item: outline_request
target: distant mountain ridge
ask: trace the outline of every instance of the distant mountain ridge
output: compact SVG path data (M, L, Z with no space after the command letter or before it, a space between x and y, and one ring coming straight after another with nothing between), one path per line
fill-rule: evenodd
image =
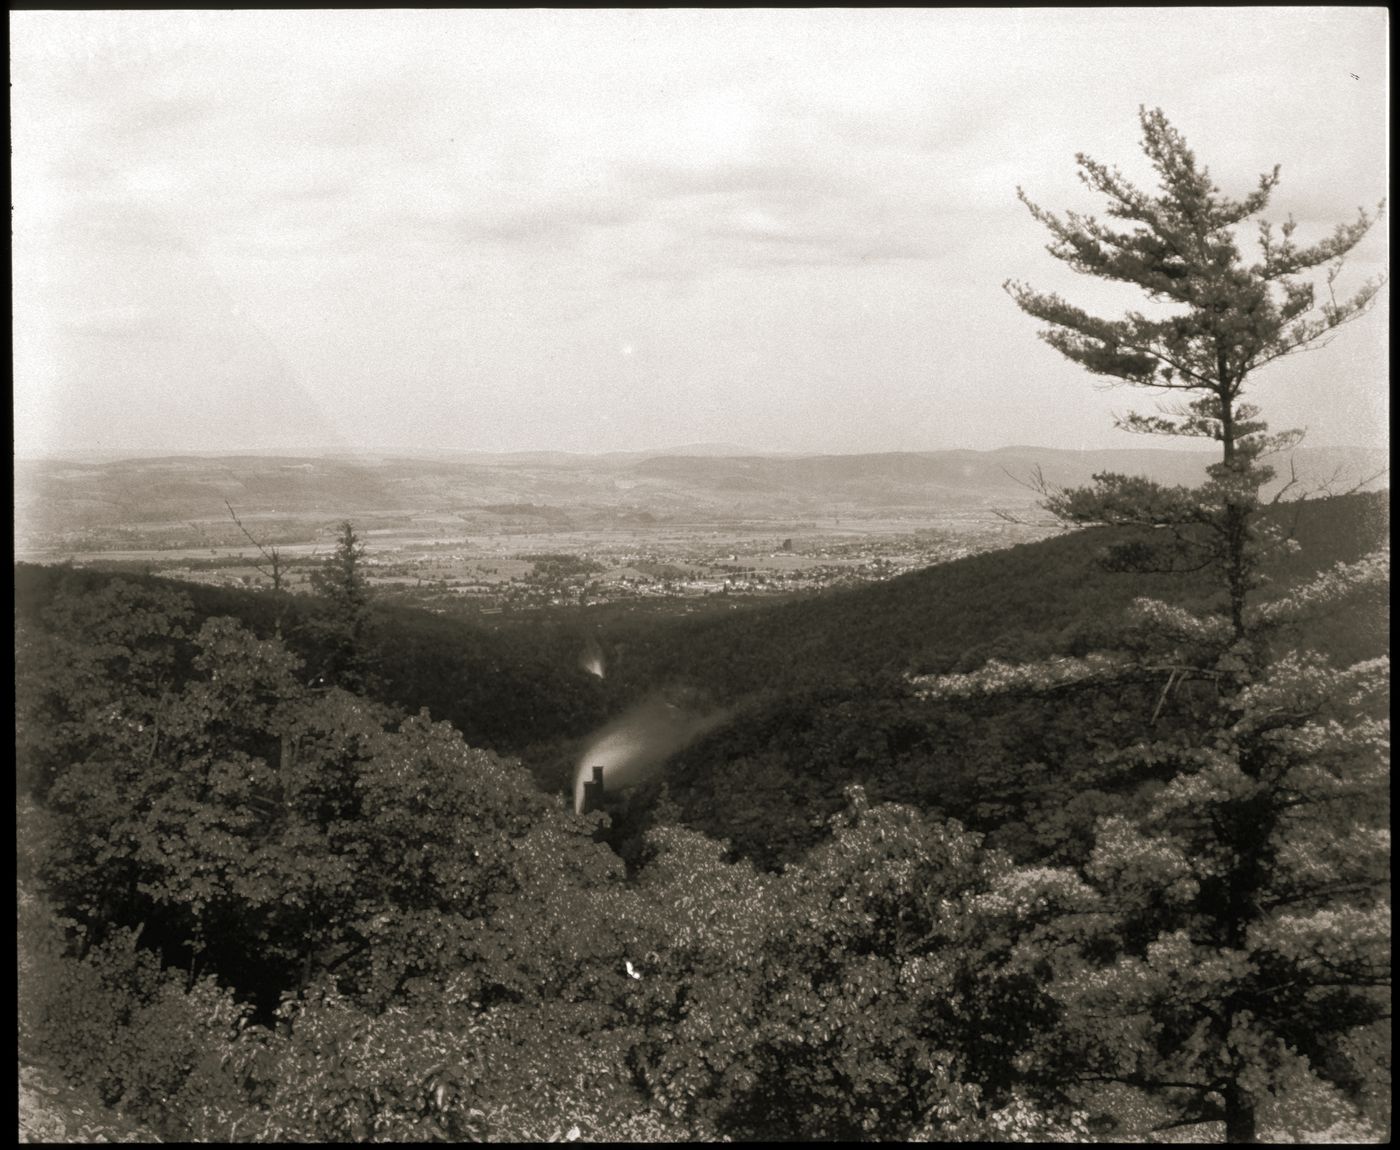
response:
M697 445L690 453L579 455L561 452L507 454L457 453L326 455L184 455L94 462L16 460L16 531L30 537L111 525L224 520L227 500L241 515L326 520L380 515L462 517L471 530L490 530L490 517L475 521L495 506L526 505L548 510L549 522L596 526L620 515L675 520L841 516L894 517L958 510L1027 507L1035 503L1037 477L1054 486L1082 485L1103 470L1145 475L1168 484L1199 484L1215 457L1211 452L1135 449L1086 451L1036 447L833 455L730 454L723 445ZM1368 478L1370 489L1388 486L1386 454L1370 448L1300 448L1275 463L1282 477L1295 470L1300 490L1316 489L1332 481L1343 491Z

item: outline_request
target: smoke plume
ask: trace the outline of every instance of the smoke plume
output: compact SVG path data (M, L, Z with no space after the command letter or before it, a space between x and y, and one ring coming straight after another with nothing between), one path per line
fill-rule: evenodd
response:
M729 712L697 713L653 697L641 703L602 729L587 746L577 765L574 781L575 810L582 812L585 782L591 779L593 768L602 767L605 790L611 791L635 785L656 773L667 759L724 721Z

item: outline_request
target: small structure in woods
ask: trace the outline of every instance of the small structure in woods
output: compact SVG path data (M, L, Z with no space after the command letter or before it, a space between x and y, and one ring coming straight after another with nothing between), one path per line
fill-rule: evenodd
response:
M601 806L604 792L604 768L600 766L593 766L592 771L592 778L584 783L581 813L586 814L593 810L597 809Z

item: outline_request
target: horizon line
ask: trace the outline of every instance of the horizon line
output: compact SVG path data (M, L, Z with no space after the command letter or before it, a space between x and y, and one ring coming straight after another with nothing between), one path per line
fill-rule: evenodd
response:
M731 443L699 442L652 448L613 449L589 452L562 448L526 448L500 449L433 447L377 446L238 447L199 449L157 448L70 448L47 452L22 452L12 449L12 462L85 462L99 459L104 463L168 458L203 459L230 457L301 457L324 458L370 456L411 458L429 456L478 456L506 458L514 456L569 456L587 460L624 456L656 457L698 455L711 457L764 458L801 458L955 454L993 454L1001 452L1044 451L1095 454L1155 452L1213 454L1213 449L1190 445L1168 446L1154 443L1136 447L1063 447L1046 444L1012 443L989 448L955 447L908 448L848 451L767 449ZM1305 442L1292 449L1346 451L1388 454L1389 446L1368 446L1356 443L1312 445Z

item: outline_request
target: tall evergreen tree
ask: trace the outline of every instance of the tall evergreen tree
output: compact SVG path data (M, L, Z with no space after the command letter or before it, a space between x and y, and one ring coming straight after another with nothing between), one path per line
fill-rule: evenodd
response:
M1370 280L1339 300L1334 291L1343 262L1375 222L1365 210L1315 245L1296 244L1294 222L1258 225L1259 258L1245 261L1236 231L1265 208L1278 181L1277 167L1243 200L1225 197L1160 110L1142 111L1143 148L1161 181L1156 196L1134 187L1116 170L1080 154L1081 180L1109 200L1107 213L1121 228L1071 211L1060 217L1020 197L1053 235L1049 252L1079 272L1137 286L1162 307L1153 318L1136 311L1108 320L1015 281L1005 285L1020 308L1049 325L1042 338L1087 370L1134 386L1183 393L1183 404L1119 419L1127 431L1213 439L1221 452L1202 488L1167 487L1136 477L1101 473L1090 488L1046 491L1048 508L1068 523L1122 528L1107 558L1123 570L1209 568L1217 574L1224 597L1219 614L1200 616L1160 603L1139 600L1132 654L963 677L934 688L935 693L1047 687L1073 677L1161 676L1163 701L1183 682L1203 683L1212 699L1200 720L1115 756L1126 776L1143 782L1135 810L1100 822L1094 856L1084 871L1098 901L1077 908L1082 943L1056 982L1065 1017L1054 1055L1081 1083L1146 1091L1163 1127L1221 1121L1228 1142L1255 1142L1263 1121L1303 1122L1304 1100L1366 1106L1378 1065L1366 1051L1388 1013L1385 799L1386 728L1375 707L1388 667L1383 660L1335 671L1312 652L1275 652L1284 620L1381 577L1388 568L1379 559L1328 574L1289 598L1255 603L1262 561L1287 541L1265 514L1259 490L1275 476L1263 458L1297 443L1301 432L1272 435L1244 391L1260 367L1321 344L1374 305L1383 281ZM1328 296L1321 305L1309 274L1324 267Z
M361 690L366 686L367 663L364 647L364 639L369 617L370 588L363 569L365 554L363 546L351 523L345 521L338 526L335 552L310 575L312 590L323 600L326 610L312 625L313 635L324 648L325 654L319 677L327 682L352 690Z
M1269 435L1256 405L1245 402L1245 385L1267 364L1329 342L1336 329L1370 310L1384 281L1373 278L1339 301L1334 290L1345 259L1376 222L1364 209L1317 244L1299 246L1291 216L1276 232L1268 221L1258 223L1259 258L1250 264L1240 250L1236 229L1265 209L1280 177L1277 165L1243 200L1225 197L1160 110L1140 111L1144 150L1161 180L1155 197L1131 185L1119 171L1079 153L1080 179L1110 200L1106 215L1129 225L1119 229L1071 211L1061 217L1036 205L1018 188L1019 197L1054 237L1048 252L1078 272L1139 287L1153 302L1169 306L1155 318L1133 311L1116 320L1096 317L1060 297L1011 280L1005 286L1022 310L1050 325L1041 338L1091 372L1143 388L1180 393L1184 402L1153 414L1131 413L1118 420L1123 429L1147 434L1206 438L1220 443L1221 457L1202 490L1163 487L1140 478L1111 474L1097 475L1094 488L1054 493L1050 508L1071 523L1173 528L1171 548L1135 543L1118 551L1120 562L1211 565L1223 575L1235 639L1245 635L1244 611L1264 549L1257 515L1259 490L1275 473L1260 460L1299 442L1300 430ZM1329 299L1320 305L1309 273L1324 267Z

